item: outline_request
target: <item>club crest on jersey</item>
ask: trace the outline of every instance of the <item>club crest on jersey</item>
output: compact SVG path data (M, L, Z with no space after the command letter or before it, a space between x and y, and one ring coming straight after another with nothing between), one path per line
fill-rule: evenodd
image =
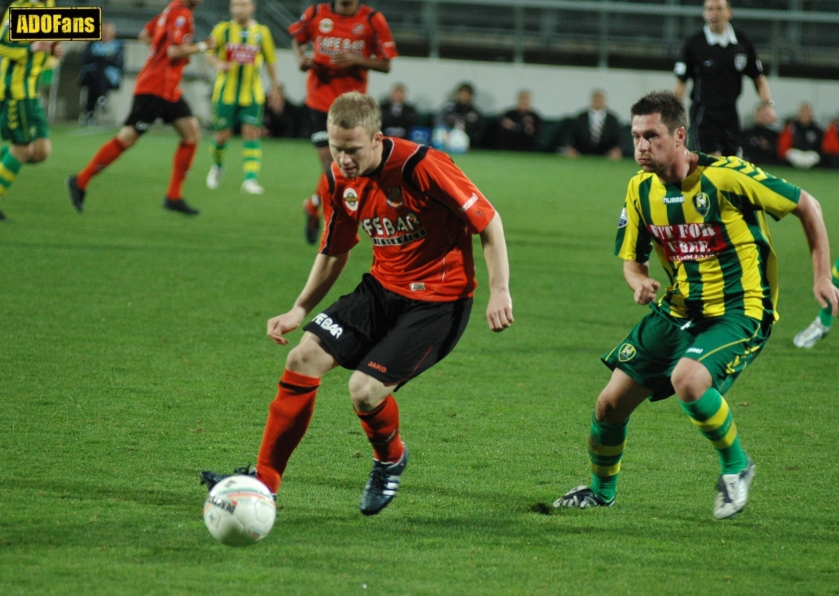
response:
M404 201L402 196L401 187L386 187L386 193L387 197L386 201L388 205L395 208L403 205Z
M352 188L346 188L343 194L343 199L346 206L349 210L355 212L358 208L358 195L356 191Z
M319 30L324 33L328 33L332 31L334 26L332 19L324 18L326 19L321 20L318 26Z
M692 199L694 207L699 214L703 217L707 216L710 209L710 200L709 196L705 193L700 192L694 195Z
M743 53L739 53L735 55L734 62L735 67L738 72L742 72L745 68L747 64L747 55Z
M627 362L631 360L635 357L636 353L636 348L629 343L625 343L621 345L619 350L618 357L620 362Z
M363 23L358 23L353 26L352 30L353 34L361 36L365 31L365 27Z

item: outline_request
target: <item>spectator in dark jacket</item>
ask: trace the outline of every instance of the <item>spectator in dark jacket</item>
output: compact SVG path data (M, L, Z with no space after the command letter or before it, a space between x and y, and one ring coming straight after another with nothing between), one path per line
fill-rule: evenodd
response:
M102 40L89 43L84 52L78 82L80 86L87 88L87 96L85 108L85 119L88 124L95 123L96 108L104 109L109 92L120 87L123 72L124 60L124 41L116 38L116 29L114 24L106 21L102 26Z
M387 99L380 104L382 115L382 131L387 136L407 139L411 128L417 125L419 120L416 108L412 105L406 102L407 88L401 83L395 83Z
M542 128L542 119L532 108L532 92L523 89L518 95L516 107L505 112L502 116L499 124L497 148L504 150L521 151L534 151L539 149L539 141Z
M445 104L435 120L435 125L445 127L450 129L457 128L464 130L468 136L472 147L480 146L485 130L485 120L483 116L473 105L474 89L470 83L461 83L456 91L453 100Z
M778 144L778 155L797 168L810 169L821 161L821 147L824 131L814 122L811 105L805 102L800 105L796 121L788 122L780 136Z
M605 92L596 89L592 94L590 107L586 110L579 113L572 122L567 142L563 150L564 154L570 157L576 157L580 155L602 155L614 160L622 159L621 140L621 128L616 116L607 109Z
M752 163L763 165L777 165L782 163L777 154L777 149L779 133L769 126L776 120L774 112L770 106L762 103L756 109L754 121L752 126L742 131L740 143L743 151L743 158Z

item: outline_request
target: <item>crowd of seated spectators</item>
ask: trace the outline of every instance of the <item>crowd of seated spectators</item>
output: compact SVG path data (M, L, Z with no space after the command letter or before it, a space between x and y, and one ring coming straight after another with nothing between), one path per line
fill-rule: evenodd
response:
M814 119L812 106L804 101L799 107L796 117L788 119L779 132L773 129L769 121L764 106L758 106L755 113L753 126L744 130L741 144L743 148L743 156L746 160L759 165L791 165L798 168L806 169L817 167L839 168L839 121L835 120L824 130Z

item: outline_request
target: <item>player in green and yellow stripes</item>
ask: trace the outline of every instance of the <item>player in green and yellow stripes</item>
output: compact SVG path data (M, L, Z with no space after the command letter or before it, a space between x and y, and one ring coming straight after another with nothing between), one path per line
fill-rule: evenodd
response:
M813 347L816 343L827 335L831 328L834 317L830 307L822 307L814 321L806 328L794 336L793 342L796 347L808 349ZM839 288L839 259L833 264L832 275L832 281L835 286Z
M216 47L208 53L209 60L218 72L212 94L213 111L212 120L215 135L211 145L212 165L206 181L209 188L214 189L219 186L224 170L224 156L227 143L237 122L241 123L244 148L243 153L244 180L241 189L251 194L262 194L265 190L256 182L262 161L261 128L266 97L262 82L262 65L267 65L266 71L271 83L268 99L270 107L281 110L282 97L275 69L276 59L275 48L270 30L253 19L255 7L253 0L231 0L230 9L232 20L217 24L210 35L216 40Z
M653 92L632 106L632 131L636 160L644 170L631 179L618 227L616 253L624 261L623 272L638 304L651 306L652 311L602 360L614 373L597 400L587 443L592 473L591 485L574 488L554 503L556 507L584 508L613 505L630 416L645 400L656 401L676 394L682 409L717 451L721 469L713 512L716 519L730 518L745 508L755 465L742 447L729 405L722 396L742 371L761 352L777 319L777 264L765 215L779 219L791 213L801 220L813 261L815 298L835 316L839 305L839 291L831 282L828 238L818 202L809 193L735 157L715 157L687 151L687 117L683 105L672 92ZM649 276L649 258L653 248L670 281L661 298L656 298L661 284Z
M4 197L16 178L23 163L39 163L45 161L51 152L48 124L38 93L38 80L51 55L59 58L65 53L60 43L40 41L35 42L11 41L9 37L9 14L7 10L4 16L0 38L0 136L11 143L0 148L0 200ZM42 2L27 0L16 0L9 7L54 7L54 0ZM0 210L0 220L6 218Z

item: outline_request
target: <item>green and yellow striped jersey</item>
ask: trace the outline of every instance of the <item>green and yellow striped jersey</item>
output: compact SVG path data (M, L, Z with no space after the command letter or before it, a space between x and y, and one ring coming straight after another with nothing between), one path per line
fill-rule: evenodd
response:
M218 23L210 34L216 40L216 48L208 51L219 60L230 63L231 67L227 73L219 71L214 85L212 101L233 105L247 106L265 103L265 95L261 79L261 71L263 63L267 63L272 69L276 61L275 47L269 28L252 20L250 26L244 27L232 20Z
M9 13L7 9L3 19L2 32L0 36L0 100L11 99L19 100L38 97L38 79L51 54L45 51L31 52L30 47L31 42L14 42L9 39ZM29 0L17 0L9 6L14 8L51 7L55 5L54 0L48 0L41 2Z
M654 174L640 172L630 181L617 235L615 253L623 259L647 262L654 245L660 261L670 279L670 285L657 303L662 309L679 318L712 317L735 311L760 320L769 315L777 321L777 263L764 213L778 220L796 208L802 190L784 180L770 176L754 165L734 157L717 158L700 153L697 169L680 183L665 184Z

